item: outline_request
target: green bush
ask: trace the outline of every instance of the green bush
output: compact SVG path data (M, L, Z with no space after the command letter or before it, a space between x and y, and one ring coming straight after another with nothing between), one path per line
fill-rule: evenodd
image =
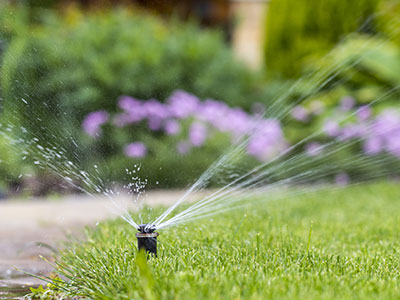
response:
M310 82L309 86L316 82L321 82L321 74L327 74L326 78L330 77L331 82L319 88L297 91L300 94L314 93L307 98L306 106L312 104L313 100L318 100L323 102L326 107L333 107L337 105L344 96L351 96L358 100L358 104L368 104L373 103L373 107L378 111L390 107L398 105L398 99L400 95L398 88L400 81L400 46L396 44L392 38L385 38L367 35L353 34L337 45L333 51L322 59L308 65L309 73L312 74L306 81Z
M248 108L254 100L262 101L262 82L251 72L242 65L233 61L232 55L217 32L201 31L194 25L175 22L164 23L154 18L124 11L92 14L87 16L71 13L64 18L48 13L43 18L43 25L27 34L18 35L11 41L10 50L13 59L1 67L3 72L10 74L2 85L6 100L19 99L22 93L34 101L53 101L63 106L67 106L81 115L98 108L113 109L116 98L122 94L127 94L143 99L155 97L163 100L178 88L194 93L200 97L211 97L217 99L229 99L230 104L243 106ZM13 44L20 45L22 39L24 44L22 49L16 52ZM22 77L24 81L16 83L14 79Z
M300 75L303 68L310 60L320 57L330 50L340 40L347 34L356 31L370 32L375 30L377 25L372 17L377 11L380 0L359 0L355 1L341 0L327 0L323 1L313 0L272 0L269 5L266 28L266 37L265 56L267 69L270 71L286 77L295 77Z
M125 166L131 162L117 151L118 142L115 136L106 137L99 145L93 146L82 131L81 122L89 112L102 109L112 113L116 111L118 96L128 95L141 99L166 99L175 89L182 89L203 98L225 99L232 106L241 106L248 110L254 101L267 102L271 91L265 88L263 78L234 60L231 52L218 32L200 30L193 24L184 24L175 20L165 21L133 11L119 10L83 14L76 10L69 10L62 16L50 11L45 11L31 23L24 9L7 7L13 14L6 14L0 20L0 38L5 41L7 46L1 58L1 89L3 121L13 123L16 128L25 127L27 132L21 134L27 142L37 137L40 145L62 149L67 159L76 161L82 169L107 157L107 166L111 173L116 170L125 170ZM173 185L183 185L194 179L221 152L212 145L213 150L196 157L196 173L192 170L193 159L182 160L171 157L171 153L160 151L161 161L151 161L146 168L146 175L155 175L158 181ZM178 162L181 170L179 179L172 179L169 173L157 171L161 164L177 166ZM119 178L121 171L114 176L107 174L109 178ZM160 149L169 148L160 141Z

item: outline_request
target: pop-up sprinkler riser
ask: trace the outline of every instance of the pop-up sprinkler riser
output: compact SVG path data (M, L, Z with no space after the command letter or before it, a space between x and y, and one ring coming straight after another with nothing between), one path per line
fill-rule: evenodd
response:
M157 236L160 234L157 232L155 232L156 228L152 226L148 226L148 224L141 224L138 229L139 233L136 233L136 237L138 241L138 250L144 249L143 250L152 255L157 256Z

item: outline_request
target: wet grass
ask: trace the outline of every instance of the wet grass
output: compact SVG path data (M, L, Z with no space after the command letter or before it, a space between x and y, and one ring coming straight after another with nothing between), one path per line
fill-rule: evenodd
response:
M119 220L103 223L93 230L87 230L87 241L70 245L58 258L57 273L68 280L57 282L52 288L58 295L86 297L96 299L378 299L398 299L400 295L400 213L400 190L398 185L386 183L351 187L314 192L306 196L270 202L206 219L181 227L159 232L159 257L148 260L136 251L135 231Z

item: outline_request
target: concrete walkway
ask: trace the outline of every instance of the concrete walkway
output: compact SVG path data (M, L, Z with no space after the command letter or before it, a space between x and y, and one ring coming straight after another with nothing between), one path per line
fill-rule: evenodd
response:
M39 257L51 257L52 252L51 248L57 248L58 244L66 239L66 234L72 234L76 236L82 235L82 229L85 225L94 226L97 222L105 219L119 217L113 211L111 201L107 199L93 199L82 196L70 196L52 201L39 199L25 200L0 201L0 286L23 285L35 285L41 282L16 270L15 267L24 271L36 274L47 274L51 271L51 267ZM181 191L154 191L146 194L145 203L149 205L168 205L177 200L182 193Z

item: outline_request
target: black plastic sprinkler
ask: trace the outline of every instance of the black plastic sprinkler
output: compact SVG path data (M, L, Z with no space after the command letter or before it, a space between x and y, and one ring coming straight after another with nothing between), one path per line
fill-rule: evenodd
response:
M148 226L148 224L140 224L138 230L139 231L136 235L138 242L138 248L139 250L144 249L147 253L152 255L157 256L157 237L159 233L154 231L157 229L153 226Z

